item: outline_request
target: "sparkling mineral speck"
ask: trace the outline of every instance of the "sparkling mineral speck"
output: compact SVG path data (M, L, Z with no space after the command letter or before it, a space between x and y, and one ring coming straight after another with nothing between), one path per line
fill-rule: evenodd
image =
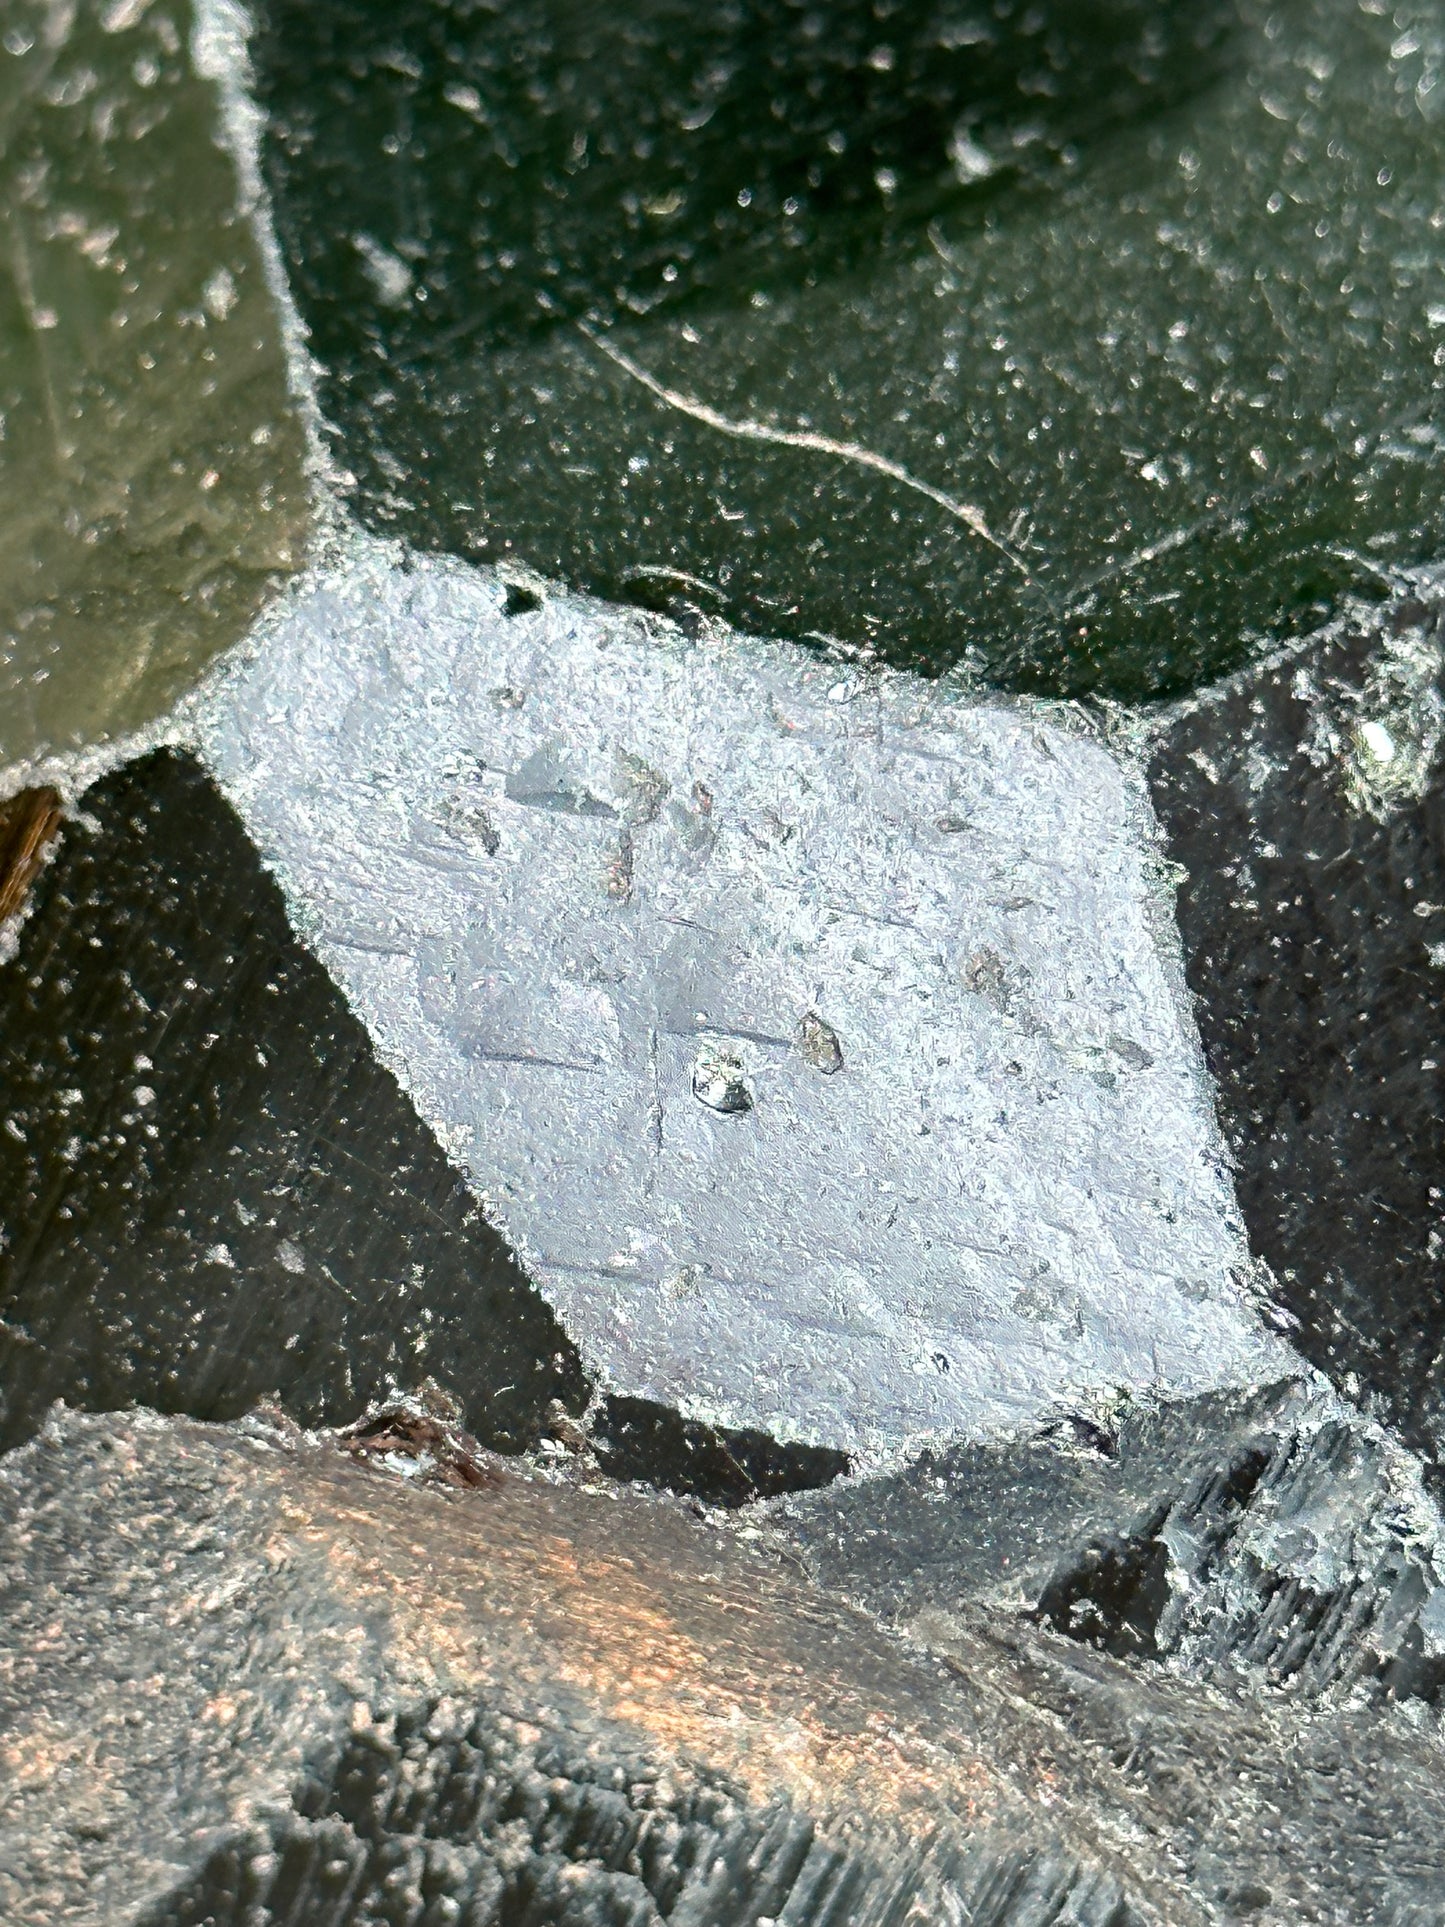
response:
M740 1061L729 1052L708 1047L699 1053L692 1074L692 1091L696 1099L707 1108L724 1115L738 1115L752 1111L754 1101Z
M802 1019L798 1028L798 1048L805 1061L825 1075L831 1075L842 1069L844 1060L841 1042L835 1029L815 1012L810 1010Z

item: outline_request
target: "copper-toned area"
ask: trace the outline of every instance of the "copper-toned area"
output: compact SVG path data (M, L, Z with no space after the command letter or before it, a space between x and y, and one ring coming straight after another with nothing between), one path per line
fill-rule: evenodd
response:
M802 1813L837 1850L895 1866L906 1888L940 1852L1043 1856L1119 1894L1150 1889L1058 1774L1059 1736L1026 1712L1023 1727L958 1673L920 1659L781 1564L776 1553L700 1523L680 1508L601 1486L558 1485L511 1471L487 1489L438 1490L357 1462L340 1436L322 1440L284 1426L243 1431L141 1417L93 1420L64 1415L0 1477L0 1568L35 1571L36 1583L3 1594L0 1705L0 1917L30 1926L113 1927L143 1917L226 1828L287 1803L305 1761L387 1709L441 1697L489 1707L523 1733L564 1735L616 1759L651 1758L666 1773L720 1775L746 1809ZM1179 1927L1206 1917L1164 1882Z
M584 1783L614 1787L623 1820L634 1784L658 1787L662 1832L700 1786L725 1787L738 1826L794 1826L805 1849L868 1887L853 1914L800 1887L786 1918L810 1927L879 1919L1191 1927L1253 1911L1273 1920L1435 1919L1445 1882L1445 1798L1436 1739L1351 1704L1309 1707L1188 1685L1161 1667L1130 1668L1001 1613L935 1615L927 1650L906 1644L807 1580L760 1524L741 1533L697 1520L686 1509L583 1477L561 1483L510 1467L480 1489L425 1485L356 1460L347 1434L302 1434L278 1413L235 1427L57 1411L39 1439L0 1466L0 1917L21 1927L169 1927L204 1916L239 1865L274 1861L256 1816L283 1827L303 1784L322 1791L346 1735L373 1735L417 1786L431 1768L396 1752L395 1715L418 1706L449 1730L481 1711L502 1751L489 1756L563 1825ZM608 1879L607 1823L568 1877ZM748 1927L780 1908L751 1904L698 1918ZM458 1867L489 1843L453 1818ZM525 1803L500 1811L495 1849L505 1855ZM539 1820L525 1851L545 1857L551 1835ZM393 1850L409 1825L405 1800L392 1816ZM868 1892L900 1910L868 1912Z
M43 865L60 827L62 813L60 796L52 787L45 786L23 791L0 804L0 929L25 908L32 883Z

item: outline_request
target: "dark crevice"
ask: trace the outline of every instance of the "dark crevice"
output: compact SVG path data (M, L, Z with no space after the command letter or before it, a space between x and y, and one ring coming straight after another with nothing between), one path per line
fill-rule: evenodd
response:
M704 632L708 611L693 597L688 595L676 579L664 574L660 575L634 575L608 585L613 599L649 614L662 616L675 623L688 638L695 640Z
M541 608L543 598L537 590L517 582L509 582L505 585L503 609L506 616L513 617L534 612Z
M1270 1453L1255 1447L1245 1450L1219 1477L1216 1490L1209 1495L1214 1501L1212 1509L1226 1514L1241 1512L1250 1504L1270 1463Z
M1076 1562L1046 1587L1032 1616L1042 1625L1122 1659L1159 1657L1158 1626L1169 1597L1169 1551L1158 1535L1168 1510L1161 1510L1141 1535L1115 1542L1087 1546Z
M592 1433L592 1446L603 1469L616 1478L650 1483L715 1504L731 1505L827 1485L848 1471L850 1462L842 1451L781 1442L759 1430L718 1428L685 1418L673 1408L641 1398L613 1396L606 1399Z
M7 1097L0 1140L0 1447L31 1437L54 1399L96 1411L133 1405L221 1421L275 1399L302 1425L346 1425L365 1405L434 1375L457 1401L482 1446L513 1453L585 1412L591 1388L573 1345L372 1048L364 1029L290 928L281 896L228 803L193 759L163 750L93 788L38 883L15 963L0 967L0 1085ZM825 1481L843 1468L840 1456L781 1445L761 1434L714 1434L642 1401L611 1401L601 1444L609 1470L723 1504Z
M1445 1684L1445 1655L1426 1652L1423 1628L1416 1622L1406 1630L1395 1653L1380 1662L1377 1678L1388 1697L1400 1701L1417 1700L1438 1707Z

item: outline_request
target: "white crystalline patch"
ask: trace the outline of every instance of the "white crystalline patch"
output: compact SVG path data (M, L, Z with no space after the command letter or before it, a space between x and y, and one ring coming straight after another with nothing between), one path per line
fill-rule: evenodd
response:
M1167 906L1146 854L1148 818L1136 783L1098 743L1035 706L980 700L907 676L847 672L789 647L727 637L690 643L626 613L563 595L509 618L497 580L451 563L416 561L404 572L362 545L349 565L283 604L253 658L219 688L201 728L204 752L281 880L299 929L335 976L415 1103L475 1186L592 1363L617 1388L725 1422L847 1448L873 1463L922 1438L1017 1423L1064 1393L1155 1385L1189 1388L1256 1377L1272 1355L1236 1283L1247 1262L1172 955Z

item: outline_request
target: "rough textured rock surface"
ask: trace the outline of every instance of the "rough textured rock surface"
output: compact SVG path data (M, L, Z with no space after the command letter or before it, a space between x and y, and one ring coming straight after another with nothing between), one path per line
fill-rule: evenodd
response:
M1301 1350L1343 1384L1364 1389L1419 1451L1438 1453L1445 1442L1445 1060L1439 1010L1445 982L1445 791L1440 782L1445 657L1436 592L1427 585L1419 597L1353 614L1300 649L1186 707L1166 724L1153 753L1152 789L1171 855L1184 871L1177 906L1208 1061L1218 1083L1220 1115L1236 1159L1236 1187L1254 1250L1268 1262Z
M329 1441L275 1429L64 1415L0 1468L0 1700L8 1788L0 1812L0 1912L18 1924L512 1921L592 1923L952 1920L1023 1927L1229 1920L1417 1922L1435 1918L1445 1867L1445 1804L1437 1745L1388 1713L1317 1709L1306 1719L1280 1702L1185 1686L1030 1628L959 1619L947 1659L908 1650L789 1571L765 1546L692 1523L668 1504L514 1477L484 1491L433 1492L356 1464Z
M237 175L223 148L221 100L191 61L192 12L184 0L105 5L12 0L0 53L0 407L0 764L134 729L159 714L210 658L242 633L276 582L299 563L309 521L303 435L288 397L282 337Z
M963 1605L1022 1617L1117 1658L1160 1662L1179 1677L1222 1684L1245 1678L1301 1701L1408 1702L1419 1725L1436 1730L1445 1678L1445 1558L1439 1519L1415 1464L1379 1426L1368 1423L1322 1387L1288 1382L1255 1393L1066 1413L1032 1437L926 1454L900 1474L779 1503L772 1522L822 1584L932 1641Z

